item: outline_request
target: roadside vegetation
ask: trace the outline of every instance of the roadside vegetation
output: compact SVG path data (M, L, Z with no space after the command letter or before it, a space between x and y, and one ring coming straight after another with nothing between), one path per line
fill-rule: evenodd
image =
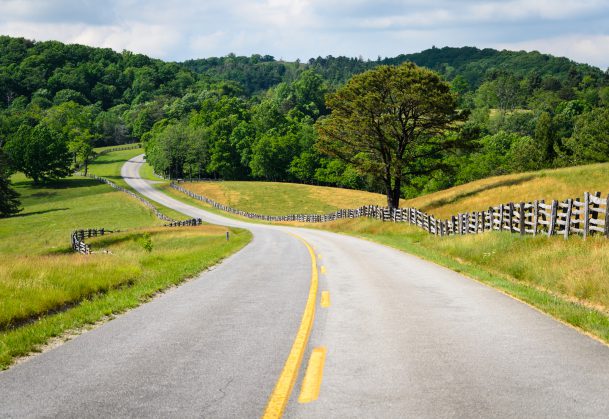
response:
M308 228L318 228L353 235L394 247L455 270L503 291L569 324L609 342L609 239L595 235L585 240L575 236L565 240L561 237L531 236L494 232L475 235L443 237L432 236L416 227L404 224L384 223L376 220L360 218L321 224L293 223ZM404 205L415 205L438 216L446 217L457 213L482 209L501 202L522 200L562 198L581 195L583 191L609 191L609 164L591 165L503 176L482 180L403 202ZM207 196L214 194L213 199L243 209L239 204L250 201L258 203L260 213L269 214L269 197L263 197L257 184L252 182L191 183L188 188L199 186L197 192ZM312 192L304 206L314 209L321 209L330 195L319 194L317 187L311 186ZM294 194L301 185L281 184L282 190L288 195ZM169 194L180 195L190 203L207 208L204 204L164 187ZM248 196L247 201L238 193L242 188ZM380 201L384 201L384 196L376 195ZM234 201L229 201L232 192Z
M557 318L609 343L609 239L599 236L582 239L574 236L565 241L561 237L523 236L502 232L492 232L475 235L443 237L433 236L413 226L382 222L369 219L355 219L323 224L315 227L357 236L402 250L439 264L501 290Z
M225 239L226 228L211 226L169 229L145 207L129 196L95 180L76 176L36 185L21 174L12 175L12 185L19 192L23 211L18 215L0 220L0 341L0 369L8 367L15 358L36 350L52 338L92 324L104 318L141 304L159 291L195 275L245 245L252 238L249 232L232 229L230 242ZM70 232L77 228L102 228L117 232L101 237L87 240L95 254L85 256L73 253L70 246ZM131 154L122 151L105 154L99 163L95 161L89 168L111 178ZM136 155L142 151L128 150Z

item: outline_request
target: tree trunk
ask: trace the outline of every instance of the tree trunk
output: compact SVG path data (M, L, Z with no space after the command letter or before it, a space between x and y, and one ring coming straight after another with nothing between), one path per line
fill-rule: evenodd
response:
M401 179L396 177L393 187L391 186L391 182L386 182L387 194L387 204L389 208L394 209L399 208L399 204L401 191Z

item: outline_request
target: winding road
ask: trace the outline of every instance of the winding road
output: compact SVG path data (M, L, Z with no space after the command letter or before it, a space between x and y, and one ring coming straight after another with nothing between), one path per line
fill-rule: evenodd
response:
M308 342L302 340L302 362L290 397L285 399L285 417L337 418L540 417L556 418L609 417L609 347L604 345L499 292L456 273L391 248L354 238L316 230L245 223L187 205L162 193L140 177L141 155L127 162L121 172L131 186L150 199L181 212L211 223L247 228L254 233L253 242L214 269L144 305L58 347L0 373L0 417L224 417L255 418L272 411L271 395L275 396L299 342L307 314L309 293L313 293L315 314ZM305 404L298 401L303 384L315 394ZM303 379L310 359L322 360L326 361L312 366ZM303 240L315 250L311 255Z

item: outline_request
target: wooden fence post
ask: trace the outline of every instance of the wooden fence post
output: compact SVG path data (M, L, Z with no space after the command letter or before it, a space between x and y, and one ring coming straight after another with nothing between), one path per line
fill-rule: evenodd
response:
M585 191L584 196L584 217L583 236L584 240L586 239L589 233L590 219L589 221L590 215L590 193Z
M551 213L549 222L548 235L549 236L553 235L555 230L557 214L557 210L558 202L559 201L553 200L551 206Z
M534 202L533 215L533 235L536 236L537 234L538 225L539 213L539 203L536 199Z
M499 209L499 226L498 230L501 231L503 230L504 216L504 205L502 204L500 204Z
M567 202L567 207L565 215L565 224L564 235L564 239L567 240L570 232L571 218L573 206L573 199L568 199Z
M525 204L524 202L520 202L519 215L520 215L519 228L520 235L524 235L525 233L526 222L525 215Z
M609 196L608 194L606 200L605 205L605 217L604 232L605 236L609 238Z

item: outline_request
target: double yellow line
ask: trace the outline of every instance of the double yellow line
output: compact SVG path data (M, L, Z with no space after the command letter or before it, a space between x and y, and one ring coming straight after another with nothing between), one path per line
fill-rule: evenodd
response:
M308 342L314 321L319 278L318 276L316 255L313 249L305 240L298 236L291 234L302 241L308 250L311 258L311 283L308 297L305 308L297 334L281 374L270 397L263 415L263 419L277 418L281 417L286 407L296 380L298 373Z

